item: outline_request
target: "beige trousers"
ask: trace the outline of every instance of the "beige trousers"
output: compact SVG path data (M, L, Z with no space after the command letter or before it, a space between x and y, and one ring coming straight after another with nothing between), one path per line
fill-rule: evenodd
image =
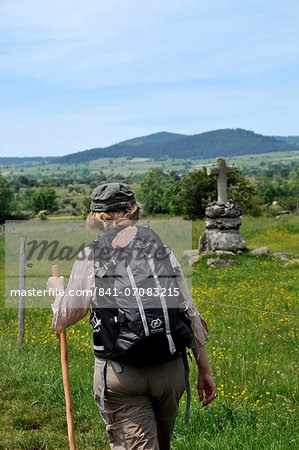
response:
M129 365L121 364L123 371L119 374L109 360L106 368L105 413L104 419L111 449L116 450L169 450L173 426L178 413L180 399L185 389L184 368L182 357L156 366L144 367L137 367ZM96 403L100 406L101 386L101 370L103 362L100 358L95 358L94 379L94 394Z

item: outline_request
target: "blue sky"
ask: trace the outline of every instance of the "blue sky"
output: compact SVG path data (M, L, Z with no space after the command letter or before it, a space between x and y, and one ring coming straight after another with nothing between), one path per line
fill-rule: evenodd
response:
M105 146L129 138L163 130L193 134L220 128L245 128L264 134L299 135L299 2L295 0L149 0L0 0L0 156L32 156L61 155L95 147Z

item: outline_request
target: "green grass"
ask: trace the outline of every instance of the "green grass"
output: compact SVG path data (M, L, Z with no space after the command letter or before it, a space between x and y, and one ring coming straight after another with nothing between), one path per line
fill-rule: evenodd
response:
M255 257L245 254L239 256L240 264L230 268L212 269L205 265L205 258L193 266L193 297L199 310L208 322L211 339L207 346L218 391L218 397L211 406L203 409L196 395L196 371L193 362L191 372L192 402L190 423L187 427L183 422L185 397L181 401L179 417L176 422L172 444L172 449L247 449L296 449L299 445L296 424L297 389L296 374L298 370L296 332L298 311L296 303L298 288L298 270L295 265L287 267L272 256ZM51 330L51 314L49 309L27 309L26 314L26 326L25 341L21 351L17 350L17 310L4 308L4 261L3 236L1 236L1 306L0 329L1 338L0 387L0 449L68 449L64 408L64 399L59 356L59 342ZM77 444L79 449L109 448L101 419L92 395L93 359L91 344L91 332L87 318L68 330L69 361L74 408L74 415ZM280 220L261 218L255 219L245 218L241 229L249 247L268 246L273 252L289 251L298 256L298 218L290 217ZM193 233L193 247L195 247L203 222L194 222Z

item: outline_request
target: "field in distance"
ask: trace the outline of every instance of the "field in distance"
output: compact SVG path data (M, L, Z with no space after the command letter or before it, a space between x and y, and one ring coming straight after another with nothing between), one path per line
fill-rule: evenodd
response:
M64 176L68 177L89 175L101 173L109 177L119 174L123 177L147 173L151 168L159 167L168 172L173 170L180 173L197 170L201 167L214 162L214 158L202 159L188 159L162 158L159 160L148 158L132 158L121 157L117 158L101 158L84 163L79 163L63 165L49 163L31 162L21 166L0 166L2 174L9 179L16 178L21 175L33 178L48 178L56 176L60 177ZM230 157L225 158L228 164L233 164L242 169L263 166L273 163L287 164L291 162L295 163L299 163L299 151L293 150L294 151L275 152L262 154L246 155Z

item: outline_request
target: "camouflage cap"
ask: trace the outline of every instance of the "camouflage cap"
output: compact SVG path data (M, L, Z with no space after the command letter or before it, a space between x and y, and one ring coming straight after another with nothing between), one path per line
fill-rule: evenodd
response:
M93 212L108 212L116 210L126 208L129 212L132 204L136 203L135 195L133 191L127 183L121 183L112 182L103 184L95 188L91 195L91 201L90 210Z

